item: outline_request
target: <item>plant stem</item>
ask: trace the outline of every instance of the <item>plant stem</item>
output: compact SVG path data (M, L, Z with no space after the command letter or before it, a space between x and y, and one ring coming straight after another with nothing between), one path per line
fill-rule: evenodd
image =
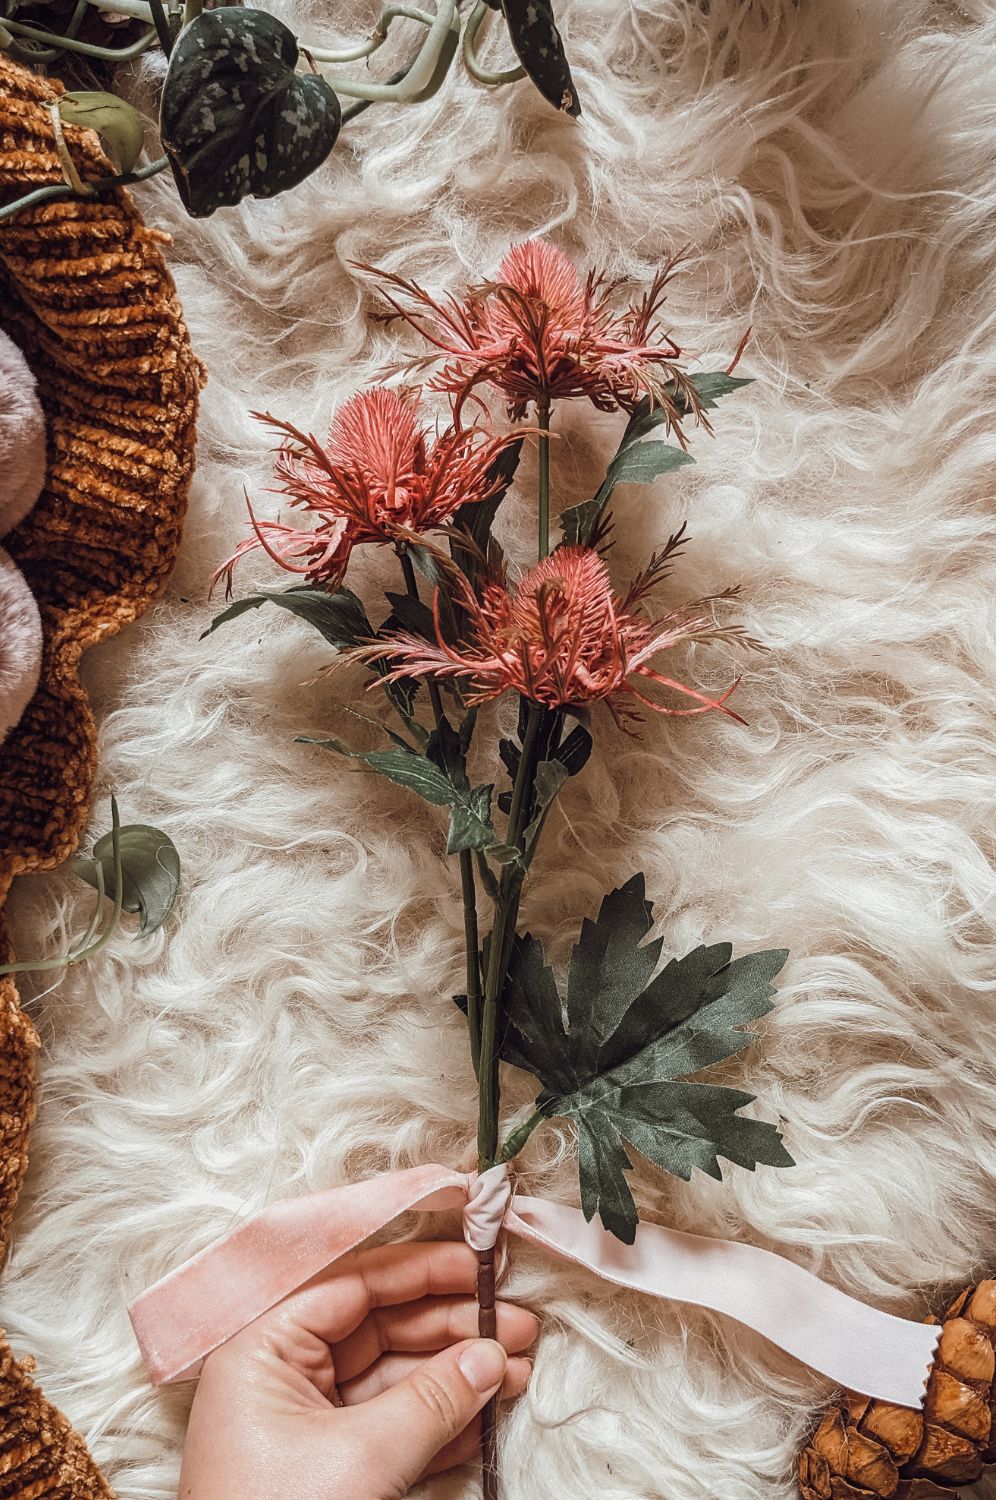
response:
M497 1043L498 1006L504 983L517 919L523 875L511 864L504 872L489 949L482 1017L482 1036L480 1061L479 1171L483 1171L495 1164L499 1129L499 1055ZM519 848L530 809L535 765L535 747L543 713L542 706L533 703L530 709L513 793L507 841Z
M548 397L540 397L537 403L539 434L538 465L538 557L540 561L549 554L550 510L549 497L550 437L549 439L550 405Z
M478 1077L480 1064L482 992L479 953L480 945L475 881L472 851L462 850L459 854L465 932L466 986L470 1040L474 1068ZM419 599L419 590L412 561L407 552L403 550L398 553L407 591L411 598ZM445 717L439 686L430 675L425 678L436 725Z

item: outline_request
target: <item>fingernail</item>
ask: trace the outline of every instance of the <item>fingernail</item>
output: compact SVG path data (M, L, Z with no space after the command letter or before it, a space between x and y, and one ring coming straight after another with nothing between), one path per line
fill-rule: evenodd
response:
M473 1388L482 1393L492 1391L501 1383L506 1369L507 1359L505 1350L497 1343L491 1340L480 1340L468 1345L459 1356L459 1366L464 1376Z

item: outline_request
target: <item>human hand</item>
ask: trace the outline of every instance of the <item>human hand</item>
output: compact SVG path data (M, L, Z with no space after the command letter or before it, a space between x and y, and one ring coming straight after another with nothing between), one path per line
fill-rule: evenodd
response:
M193 1403L184 1452L178 1500L400 1500L420 1478L473 1458L479 1446L479 1413L492 1394L512 1397L524 1391L532 1369L529 1359L512 1357L530 1346L539 1331L536 1316L514 1304L497 1303L497 1342L477 1339L478 1311L474 1296L477 1257L463 1242L407 1242L354 1253L256 1320L206 1358Z

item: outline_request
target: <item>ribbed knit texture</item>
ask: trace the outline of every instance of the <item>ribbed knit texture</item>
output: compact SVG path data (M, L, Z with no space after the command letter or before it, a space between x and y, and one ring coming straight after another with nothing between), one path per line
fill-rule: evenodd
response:
M193 464L194 426L202 369L191 351L172 280L158 250L167 238L143 225L126 192L91 201L70 199L30 209L3 224L0 234L0 323L23 351L36 377L47 420L49 448L46 485L36 507L6 542L37 598L45 637L40 689L0 750L0 903L14 875L56 866L75 850L88 812L95 762L95 727L77 672L83 650L140 616L159 591L173 564ZM80 1439L30 1380L30 1362L18 1362L0 1338L0 1500L82 1500L111 1494ZM14 1207L27 1165L28 1137L34 1110L33 1059L38 1040L9 979L0 983L0 1243L7 1246ZM48 106L60 88L0 57L0 203L62 178ZM68 147L84 180L113 172L93 133L67 126ZM13 949L0 912L0 952L9 957Z

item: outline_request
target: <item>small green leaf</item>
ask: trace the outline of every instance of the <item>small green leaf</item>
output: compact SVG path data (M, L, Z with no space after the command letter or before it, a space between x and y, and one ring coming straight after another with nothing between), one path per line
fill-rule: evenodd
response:
M63 122L93 129L109 147L123 174L131 173L141 157L144 137L143 122L137 111L128 103L114 94L102 91L71 91L61 95L58 100L59 115Z
M475 552L487 555L492 538L492 528L498 509L512 482L518 468L523 442L522 438L503 450L493 462L488 471L490 479L499 483L497 491L486 501L466 503L455 512L452 523L457 531L467 533L476 551L472 552L458 540L451 543L451 553L454 560L470 580L474 580L480 568Z
M534 814L524 831L524 844L526 859L530 859L542 830L547 812L569 774L568 770L560 759L542 760L536 768L534 782Z
M119 829L119 844L123 878L123 909L140 915L139 937L155 931L163 922L174 904L180 883L180 864L178 852L170 838L160 830L146 825L125 825ZM95 889L99 889L95 866L101 866L106 894L114 889L113 835L109 833L102 836L94 846L93 858L75 857L70 866L76 874Z
M392 608L392 612L382 625L380 635L391 635L403 630L431 642L436 641L433 612L429 606L419 599L407 594L387 592L386 597Z
M721 372L703 372L689 377L690 382L697 393L702 406L708 410L716 409L721 398L753 382L753 377L739 377Z
M513 47L526 72L543 96L557 109L575 118L580 115L580 104L553 12L551 0L501 0Z
M491 820L492 785L484 785L470 790L461 801L455 801L452 806L447 847L447 853L452 854L465 850L488 849L496 842Z
M654 423L651 414L643 413L642 419L630 421L619 447L594 498L563 511L560 522L567 545L589 545L605 510L617 485L623 483L649 483L662 475L694 462L693 457L678 446L659 441L640 442L638 436L663 420L660 415Z
M332 593L320 589L296 585L282 592L260 592L234 601L214 619L201 638L205 638L221 626L266 603L274 604L312 625L331 646L341 650L372 638L374 632L360 599L350 589L342 588Z
M464 849L487 849L496 841L490 820L490 808L493 786L483 786L469 789L463 768L459 771L452 759L452 740L442 744L442 722L428 740L427 755L404 749L362 752L356 751L338 739L329 737L297 736L297 742L312 744L359 761L394 783L408 788L430 804L452 809L447 852L454 853ZM457 745L458 737L449 724L445 731ZM431 757L432 752L442 764L437 764Z
M733 962L729 944L701 947L657 971L662 941L647 941L653 919L641 874L605 897L596 920L585 920L571 958L565 1008L540 944L529 933L515 938L504 999L507 1029L501 1048L506 1061L535 1073L543 1085L535 1104L542 1114L572 1118L579 1129L581 1200L587 1218L598 1212L606 1228L631 1244L638 1217L626 1177L631 1168L626 1143L666 1170L686 1180L695 1168L719 1178L721 1156L751 1170L758 1164L785 1166L792 1164L775 1127L737 1114L754 1096L722 1086L682 1080L740 1052L755 1036L743 1028L772 1009L772 981L788 955L783 951L755 952Z
M626 483L635 484L651 483L663 474L694 462L693 457L678 446L659 441L635 442L616 455L612 461L599 494L606 492L608 496L618 484Z
M181 33L171 53L161 101L160 135L186 209L195 217L208 216L221 206L233 206L248 194L267 199L299 183L326 159L340 131L341 109L335 90L320 76L295 72L300 53L293 33L277 19L261 10L236 6L222 6L198 15Z

